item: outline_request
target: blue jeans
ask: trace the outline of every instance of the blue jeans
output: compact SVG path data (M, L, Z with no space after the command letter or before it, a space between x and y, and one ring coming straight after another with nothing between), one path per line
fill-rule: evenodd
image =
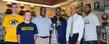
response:
M85 41L85 44L98 44L98 42L96 41Z

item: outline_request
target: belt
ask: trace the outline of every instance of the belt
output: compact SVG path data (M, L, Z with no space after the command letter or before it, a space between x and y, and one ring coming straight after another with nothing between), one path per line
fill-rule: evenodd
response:
M74 35L78 36L80 34L78 33L73 33L73 36L76 36ZM72 37L71 34L70 37Z
M44 38L48 38L50 36L38 36L36 37Z

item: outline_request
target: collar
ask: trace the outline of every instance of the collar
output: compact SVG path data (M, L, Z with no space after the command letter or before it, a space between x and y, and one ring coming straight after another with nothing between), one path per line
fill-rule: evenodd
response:
M90 14L84 17L89 17L93 15L93 13L88 13Z
M15 16L11 15L9 16L14 17L19 16L17 13Z
M42 17L42 16L38 16L43 19L48 18L45 16L45 18Z
M44 18L41 16L38 17L41 19L45 20L49 19L45 16L45 18Z
M75 13L77 14L75 14L71 16L75 17L79 14Z

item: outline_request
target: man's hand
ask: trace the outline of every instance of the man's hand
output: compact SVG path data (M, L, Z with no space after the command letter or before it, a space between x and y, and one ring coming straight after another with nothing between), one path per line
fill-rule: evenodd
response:
M36 40L37 36L37 34L34 35L34 40Z
M80 41L77 41L76 44L80 44Z
M71 35L70 33L70 37L73 37L73 32Z
M66 44L69 44L69 41L66 41Z

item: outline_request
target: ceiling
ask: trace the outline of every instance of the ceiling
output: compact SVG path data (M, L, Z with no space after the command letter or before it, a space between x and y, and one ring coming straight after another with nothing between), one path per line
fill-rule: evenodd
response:
M32 5L45 7L55 8L58 7L71 3L72 1L76 1L74 0L3 0L1 1L11 2L18 3L31 5L30 4Z
M19 1L28 2L33 3L46 5L54 5L65 1L67 0L16 0Z

